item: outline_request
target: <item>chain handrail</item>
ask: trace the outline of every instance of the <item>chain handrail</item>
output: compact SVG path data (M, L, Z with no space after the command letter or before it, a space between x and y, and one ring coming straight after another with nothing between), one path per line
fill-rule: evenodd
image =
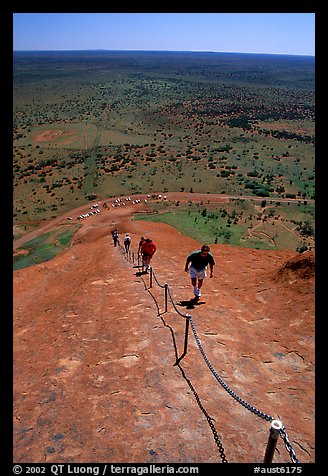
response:
M190 318L190 323L197 345L208 367L216 379L225 390L237 401L243 406L250 411L260 417L270 422L275 418L257 409L253 406L248 403L236 394L224 381L216 371L213 367L208 358L203 348L199 338L196 331L192 318Z
M283 427L279 433L283 440L287 451L288 451L289 454L292 462L295 463L300 463L298 459L297 458L295 451L289 440L287 433L284 426Z
M216 379L225 390L239 403L245 408L261 418L267 421L271 422L275 419L273 417L259 410L255 407L251 405L240 397L229 387L215 370L206 355L196 331L191 315L189 320L196 342L199 349L208 367ZM280 434L284 442L286 449L290 456L292 463L299 463L299 460L297 459L295 451L289 440L285 427L280 430Z
M179 309L176 306L173 300L169 286L168 287L167 289L170 300L175 310L181 317L188 318L190 319L192 317L188 314L185 314L181 313Z
M165 288L165 285L167 284L161 285L159 282L154 271L152 267L151 266L151 271L155 280L155 281L160 288Z
M176 306L172 297L169 285L166 284L162 285L160 284L152 267L151 266L150 272L158 286L166 289L174 309L180 316L189 319L190 323L196 343L201 354L210 371L221 386L239 403L245 408L257 416L271 423L275 418L263 412L250 404L240 397L226 384L222 378L213 367L206 354L203 348L200 340L195 328L193 320L191 315L181 313ZM294 449L289 440L285 427L283 426L279 432L280 435L284 442L286 450L288 452L293 463L299 463ZM220 441L215 438L217 444L219 448L221 459L222 457L223 462L227 462L225 458L223 446ZM208 420L212 429L213 423L209 420ZM123 250L122 246L119 247Z
M183 370L180 366L180 368L189 386L195 397L197 403L203 413L204 414L213 434L215 442L219 450L220 456L222 460L222 463L228 463L228 460L226 458L225 452L224 448L214 424L213 423L212 419L208 414L203 405L196 391L193 387L190 381L185 375Z

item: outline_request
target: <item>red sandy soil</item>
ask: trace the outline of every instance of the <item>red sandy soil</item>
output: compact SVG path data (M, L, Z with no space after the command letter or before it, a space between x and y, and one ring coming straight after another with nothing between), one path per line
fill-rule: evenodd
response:
M290 251L262 251L219 244L210 246L216 261L213 278L205 279L200 302L188 309L185 304L192 296L190 280L184 269L186 256L200 246L198 242L181 234L168 225L141 221L131 222L131 214L145 206L141 203L107 210L100 206L101 213L83 220L71 247L50 261L14 272L14 461L41 463L115 462L119 463L220 463L222 459L214 438L213 425L223 446L228 463L262 462L269 434L270 423L236 401L219 383L207 365L197 345L193 332L189 328L188 351L178 366L174 364L183 351L185 319L177 313L169 298L168 311L164 312L164 289L153 280L151 289L149 275L142 275L112 242L110 233L114 225L118 227L122 243L126 232L132 237L131 250L136 253L140 236L150 236L159 248L151 263L160 285L168 284L173 301L180 312L190 314L203 349L216 372L237 395L261 412L282 420L300 463L315 462L314 421L314 257L311 252L298 255ZM15 247L58 224L68 222L66 215L43 225L15 243ZM280 437L274 457L274 463L290 463L291 459ZM70 213L74 221L80 213L85 206Z
M56 130L47 130L34 134L33 139L34 142L51 142L60 138L68 136L76 136L78 131L74 130L70 130L66 131L60 130L54 129ZM72 141L74 139L66 139L68 140L64 143L68 143Z

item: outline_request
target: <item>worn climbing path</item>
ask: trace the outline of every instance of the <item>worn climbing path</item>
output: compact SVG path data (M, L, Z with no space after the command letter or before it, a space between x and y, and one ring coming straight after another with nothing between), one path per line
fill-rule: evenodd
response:
M70 249L50 261L14 272L14 462L171 462L182 463L221 462L211 429L186 380L190 380L203 406L216 427L229 462L262 462L270 425L233 400L216 381L204 362L191 333L187 353L180 366L174 366L177 355L182 353L185 322L170 305L167 313L163 314L163 289L155 285L149 290L149 276L136 276L137 270L112 244L109 233L113 225L118 225L121 239L127 231L132 238L132 250L136 251L140 235L151 236L159 248L152 262L158 281L169 284L176 307L191 314L205 350L215 369L241 397L264 412L282 418L300 462L314 462L314 332L313 277L304 281L299 276L281 278L277 276L278 269L294 254L290 252L267 252L213 244L212 250L217 262L214 278L205 280L201 301L192 309L187 309L185 304L193 294L184 266L186 255L198 247L199 243L183 236L168 225L131 221L129 209L110 211L83 222ZM281 440L275 456L275 462L291 462Z

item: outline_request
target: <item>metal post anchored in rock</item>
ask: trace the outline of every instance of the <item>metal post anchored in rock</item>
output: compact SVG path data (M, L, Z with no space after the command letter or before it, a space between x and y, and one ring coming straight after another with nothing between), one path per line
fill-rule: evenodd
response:
M167 305L168 301L167 296L168 298L168 284L166 283L164 284L165 296L164 294L165 302L165 310L164 312L166 313L168 308Z
M276 447L280 432L283 426L281 421L279 420L272 420L269 435L269 437L265 454L263 463L267 464L272 463L273 458L275 449Z
M149 274L149 288L152 288L152 283L153 279L152 281L153 276L153 272L152 267L150 267Z

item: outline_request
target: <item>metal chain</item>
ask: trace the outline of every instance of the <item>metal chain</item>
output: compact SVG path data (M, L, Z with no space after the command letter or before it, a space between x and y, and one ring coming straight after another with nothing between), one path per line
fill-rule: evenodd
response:
M198 336L193 322L192 317L189 318L192 330L194 334L195 339L199 349L207 365L216 379L230 395L247 409L256 415L268 421L273 422L271 421L275 419L271 416L266 414L255 407L251 405L237 395L223 380L217 373L211 364L205 353ZM280 430L280 434L284 442L286 449L288 452L293 463L299 463L295 451L292 446L289 440L285 427Z
M279 433L283 440L285 445L286 449L290 455L290 457L293 463L299 463L299 461L296 456L296 454L289 440L285 427L284 426L283 428L281 428Z
M228 463L226 457L224 448L216 429L213 423L212 419L208 414L203 406L197 393L193 387L189 379L184 375L184 376L190 388L194 395L198 405L205 416L211 429L214 436L214 439L217 446L219 450L220 456L222 460L222 463ZM180 366L180 368L184 374L184 373Z
M167 289L170 300L176 312L181 316L189 319L190 324L198 347L208 367L216 379L225 390L239 403L245 408L261 418L269 422L273 421L275 418L259 410L255 407L251 405L240 397L229 387L215 370L209 360L203 348L200 340L195 328L192 318L189 314L182 314L177 308L171 295L169 285ZM228 463L227 462L224 449L212 420L207 413L200 400L198 395L187 378L186 379L188 384L195 396L197 402L205 416L210 426L214 436L215 441L219 449L220 455L222 462ZM299 463L294 449L289 440L285 427L283 427L279 432L284 442L287 452L288 452L293 463ZM165 289L165 285L160 285L152 268L150 269L158 286ZM123 249L120 243L119 241L119 248Z
M151 270L151 271L155 280L157 284L160 288L165 288L165 284L163 285L161 285L157 279L156 275L152 267Z
M212 432L214 436L214 440L219 450L220 456L224 464L228 462L226 458L225 451L219 436L210 416L208 414L203 406L197 393L193 387L189 379L185 375L183 370L180 366L180 369L184 375L185 378L189 386L195 397L196 401L207 420ZM183 317L189 318L192 317L188 314L184 314L179 311L176 307L173 298L172 298L169 286L167 286L167 291L172 304L177 313ZM163 286L159 283L153 270L151 267L151 272L152 272L156 282L160 288L165 288L165 283Z
M180 312L178 308L177 308L171 295L170 288L168 287L167 289L170 300L176 312L182 317L186 318L190 318L192 317L188 314L184 314Z
M272 416L268 415L252 406L236 394L224 381L218 374L213 367L206 355L196 331L192 318L190 318L190 322L191 326L196 342L201 353L207 365L216 379L225 390L237 401L247 409L258 416L270 422L275 419Z

